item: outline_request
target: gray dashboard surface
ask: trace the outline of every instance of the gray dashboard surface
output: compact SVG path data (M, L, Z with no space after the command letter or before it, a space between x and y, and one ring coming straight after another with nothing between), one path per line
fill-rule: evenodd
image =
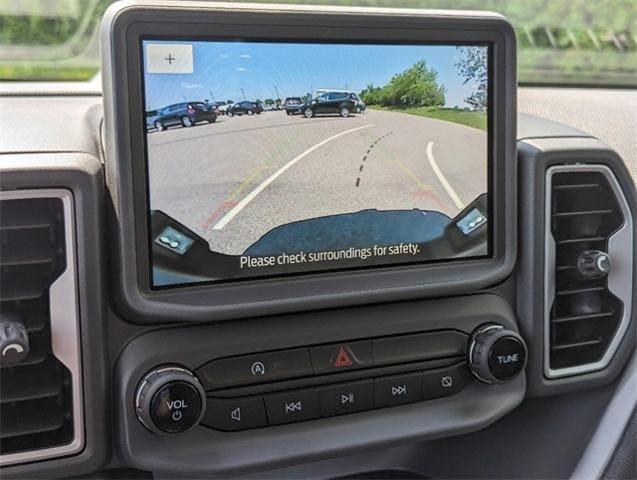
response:
M0 132L0 154L15 153L41 153L46 152L87 153L99 158L98 135L102 101L101 96L80 97L46 96L4 97L0 95Z
M616 150L625 161L633 179L637 179L637 90L617 90L554 88L527 88L518 89L518 112L537 116L567 125L593 135Z

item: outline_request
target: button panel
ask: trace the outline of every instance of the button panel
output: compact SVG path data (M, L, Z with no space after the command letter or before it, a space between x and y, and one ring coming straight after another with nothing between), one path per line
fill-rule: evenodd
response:
M201 423L205 426L224 431L235 431L290 423L390 407L453 395L463 389L473 378L465 360L469 335L455 330L440 330L320 345L221 358L209 362L195 371L208 396L205 415Z
M461 332L452 330L377 338L267 352L216 359L202 366L195 372L207 392L212 391L320 375L338 374L350 371L410 363L458 357L464 357L469 336Z
M465 361L448 367L396 375L386 376L303 389L237 398L208 398L206 412L202 424L209 427L225 431L238 431L270 425L271 426L365 411L377 408L390 407L453 395L459 392L474 380Z

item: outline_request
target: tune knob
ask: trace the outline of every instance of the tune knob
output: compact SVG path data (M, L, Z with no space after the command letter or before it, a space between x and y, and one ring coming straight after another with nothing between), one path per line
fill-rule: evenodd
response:
M508 382L517 376L525 368L527 357L527 350L524 340L516 333L497 324L487 324L480 327L472 334L469 344L469 364L473 373L479 380L489 384L500 384Z
M607 277L610 272L612 265L610 257L607 253L597 250L587 250L580 254L577 260L577 270L580 275L581 276L587 279L599 279Z
M167 366L154 369L147 374L138 385L135 400L135 406L138 419L146 428L155 433L176 433L183 432L198 424L204 414L206 402L205 392L198 379L189 371L181 367L173 366Z

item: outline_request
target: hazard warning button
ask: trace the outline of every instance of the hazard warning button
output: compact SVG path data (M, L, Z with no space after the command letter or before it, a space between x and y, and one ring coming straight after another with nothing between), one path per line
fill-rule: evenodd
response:
M372 354L371 341L358 341L354 342L314 347L310 348L310 353L313 369L315 374L335 373L341 371L372 367Z

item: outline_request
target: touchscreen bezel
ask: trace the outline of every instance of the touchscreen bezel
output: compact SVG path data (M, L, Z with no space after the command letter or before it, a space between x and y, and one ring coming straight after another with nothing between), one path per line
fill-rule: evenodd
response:
M134 2L108 11L104 23L104 88L106 112L107 180L116 207L118 241L117 262L120 272L117 284L119 302L125 310L141 320L153 315L153 320L209 320L387 300L469 292L495 283L511 273L515 258L515 62L515 36L508 22L496 15L385 9L355 9L174 2ZM208 40L286 41L329 43L488 45L490 77L488 114L490 257L421 264L377 266L363 269L321 272L210 284L180 285L160 290L152 288L148 197L143 99L142 39L203 41Z

